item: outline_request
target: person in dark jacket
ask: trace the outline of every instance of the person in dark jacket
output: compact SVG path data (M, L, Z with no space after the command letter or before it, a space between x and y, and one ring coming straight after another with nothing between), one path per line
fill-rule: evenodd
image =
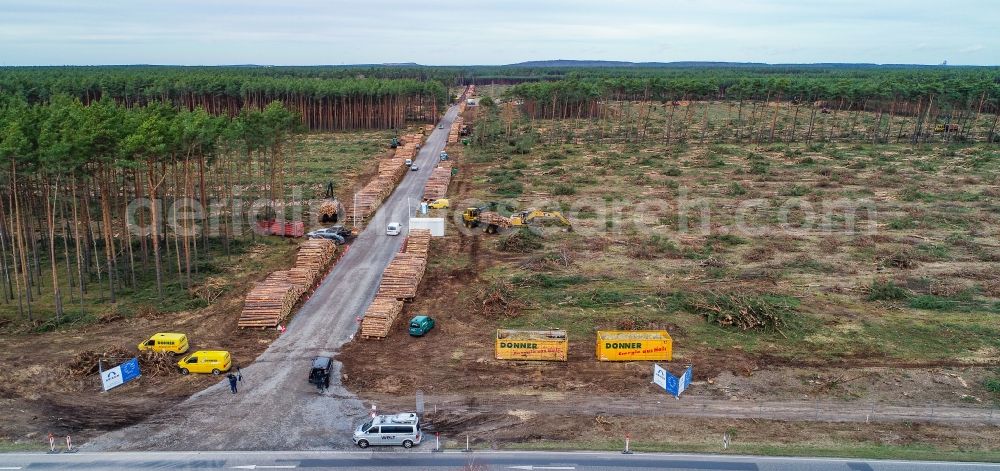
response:
M238 381L241 382L242 382L242 374L240 366L237 365L236 368L236 376Z
M237 383L238 381L237 376L230 372L227 376L231 390L232 394L236 394L237 392Z

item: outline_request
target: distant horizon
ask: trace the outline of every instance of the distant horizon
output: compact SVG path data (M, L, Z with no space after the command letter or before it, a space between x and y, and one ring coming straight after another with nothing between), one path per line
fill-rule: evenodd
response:
M602 59L540 59L496 64L479 63L457 64L433 64L414 62L380 62L291 64L249 63L182 64L178 63L105 63L83 64L0 64L0 67L16 68L43 67L216 67L366 67L373 66L396 67L517 67L521 66L532 67L590 67L584 63L599 63L601 67L630 66L643 66L647 67L689 65L709 65L726 66L731 65L772 67L805 66L855 66L878 67L972 67L989 68L1000 67L1000 64L918 63L890 62L884 63L862 62L767 62L745 61L697 60L658 61L637 61ZM539 65L538 64L563 62L568 64Z
M1000 60L999 2L995 0L953 0L944 5L938 0L705 0L631 0L625 3L602 0L508 0L504 2L469 2L378 0L359 2L244 0L174 0L167 2L124 0L5 0L0 21L0 66L31 66L156 64L186 66L253 64L284 66L378 64L412 62L429 66L502 65L564 57L628 58L627 62L684 62L696 57L701 62L792 64L890 64L990 66Z

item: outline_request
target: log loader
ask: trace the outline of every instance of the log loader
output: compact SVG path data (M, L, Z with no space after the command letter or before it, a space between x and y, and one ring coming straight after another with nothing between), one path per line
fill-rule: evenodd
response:
M481 224L485 226L483 232L496 233L501 229L512 227L516 228L534 225L543 220L553 220L566 227L568 231L572 231L572 224L560 211L550 212L534 209L530 209L517 212L509 217L505 217L493 211L487 211L487 207L467 208L462 215L466 227L476 227Z

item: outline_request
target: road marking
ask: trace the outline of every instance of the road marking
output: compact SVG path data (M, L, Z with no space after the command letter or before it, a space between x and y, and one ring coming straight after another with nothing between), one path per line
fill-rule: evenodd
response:
M0 470L19 470L24 468L22 467L19 466L15 467L0 467Z
M293 469L297 467L294 465L242 465L240 466L235 466L231 469L248 469L252 470L257 469Z
M538 466L526 465L524 466L514 466L506 468L508 469L514 469L531 471L534 470L575 470L575 467L567 466L569 467L559 466Z

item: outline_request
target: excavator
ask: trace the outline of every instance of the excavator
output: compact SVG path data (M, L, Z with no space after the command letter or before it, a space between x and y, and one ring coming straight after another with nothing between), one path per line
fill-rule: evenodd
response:
M561 212L549 212L536 209L530 209L516 212L509 217L505 217L493 211L496 205L492 203L487 211L487 206L467 208L463 213L463 220L466 227L476 227L481 224L485 225L484 232L496 234L500 229L512 227L517 228L533 225L534 222L542 220L553 220L566 227L568 231L572 231L572 225L568 219L563 216Z

